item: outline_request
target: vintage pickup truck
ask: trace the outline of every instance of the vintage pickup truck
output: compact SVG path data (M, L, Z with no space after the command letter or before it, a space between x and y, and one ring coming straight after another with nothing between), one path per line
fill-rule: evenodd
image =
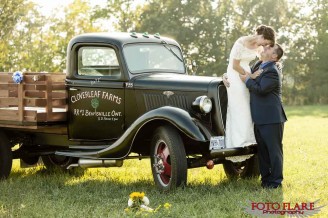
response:
M226 174L230 178L259 176L255 147L228 149L224 147L225 122L227 106L227 98L226 89L220 78L188 75L186 65L179 45L175 40L157 35L133 33L91 33L77 36L70 41L67 51L67 74L50 73L0 73L0 177L5 180L10 174L13 159L18 159L27 164L35 164L41 158L47 169L60 168L67 170L76 167L121 167L124 160L150 158L154 181L159 189L165 191L187 184L187 169L206 166L211 169L215 164L223 164ZM254 154L251 158L239 163L229 161L226 157Z

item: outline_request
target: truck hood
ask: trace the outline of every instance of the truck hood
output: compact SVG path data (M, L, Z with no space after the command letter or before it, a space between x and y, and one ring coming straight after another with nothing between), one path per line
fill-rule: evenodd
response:
M179 91L179 90L184 91L207 91L210 83L219 79L215 77L197 76L181 74L165 73L160 73L154 74L145 74L138 76L134 77L132 82L135 89L146 89L167 90L167 89Z

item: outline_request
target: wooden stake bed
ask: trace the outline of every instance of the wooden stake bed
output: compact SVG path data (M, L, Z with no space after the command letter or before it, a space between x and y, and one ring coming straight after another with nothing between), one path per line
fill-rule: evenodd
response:
M65 74L31 73L24 73L22 82L18 84L14 82L12 77L13 73L0 73L0 126L6 126L10 125L19 126L33 126L46 125L53 123L64 122L67 118L67 93L65 87Z

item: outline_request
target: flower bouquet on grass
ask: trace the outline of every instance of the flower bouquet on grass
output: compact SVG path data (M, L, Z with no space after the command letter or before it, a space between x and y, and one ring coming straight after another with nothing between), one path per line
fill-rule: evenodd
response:
M130 194L128 202L128 207L134 210L137 210L148 211L150 212L154 210L148 206L150 202L149 201L148 197L146 197L144 192L134 192Z
M155 213L159 212L163 214L161 215L169 216L172 205L168 203L166 203L162 206L163 205L159 205L157 208L153 209L148 206L150 202L148 198L149 197L146 197L144 192L134 192L129 195L128 206L129 207L125 208L125 213L128 215L139 216L146 215L147 217L147 213Z

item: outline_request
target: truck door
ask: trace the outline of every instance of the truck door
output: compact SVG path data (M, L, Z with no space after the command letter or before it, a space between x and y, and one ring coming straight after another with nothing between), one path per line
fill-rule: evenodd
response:
M74 79L67 79L68 92L69 118L69 125L68 130L70 139L85 140L110 140L118 138L123 133L124 117L124 83L122 80L123 72L118 60L117 52L113 47L93 46L83 46L76 48L75 57L76 60L71 62L75 65Z

